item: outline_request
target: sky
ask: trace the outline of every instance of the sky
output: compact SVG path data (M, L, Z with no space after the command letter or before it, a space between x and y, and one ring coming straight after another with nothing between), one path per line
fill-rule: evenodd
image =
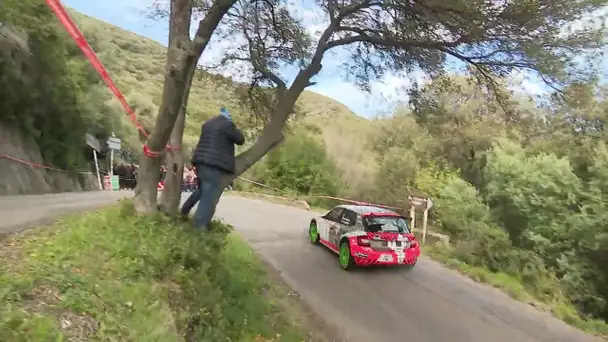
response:
M313 80L318 83L308 89L332 98L346 105L354 112L365 117L390 114L399 102L407 102L406 90L414 79L420 83L429 80L424 74L417 72L408 75L388 74L381 80L372 82L370 94L359 89L351 82L344 78L339 68L341 57L339 53L325 55L322 72ZM62 0L63 4L85 14L102 20L127 30L154 40L166 46L168 39L168 25L167 20L154 21L147 17L147 12L154 0L107 0L103 1L89 0ZM541 95L547 91L538 78L522 73L514 72L512 76L512 84L516 85L516 91L533 96ZM309 0L292 0L291 6L296 9L299 17L307 23L307 27L312 34L317 34L320 27L319 14L315 12ZM210 44L200 60L203 65L213 64L222 53L222 41L215 44ZM296 73L287 69L284 73L287 77Z

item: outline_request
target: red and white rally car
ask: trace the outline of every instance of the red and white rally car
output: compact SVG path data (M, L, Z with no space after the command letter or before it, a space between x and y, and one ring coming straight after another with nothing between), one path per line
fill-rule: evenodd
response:
M325 215L312 219L309 226L309 241L314 244L322 244L339 255L339 262L341 267L346 270L356 266L393 265L403 265L411 268L415 265L421 253L420 245L409 229L406 218L390 210L378 207L365 205L339 205L331 210Z

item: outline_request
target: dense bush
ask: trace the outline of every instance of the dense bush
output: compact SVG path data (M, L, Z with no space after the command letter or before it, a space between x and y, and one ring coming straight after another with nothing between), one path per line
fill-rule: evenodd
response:
M588 100L583 108L581 103L557 102L552 104L550 119L540 119L546 112L542 109L533 109L524 102L512 102L511 122L505 126L504 117L491 113L484 113L482 118L459 114L459 106L448 106L453 97L440 98L416 108L419 125L425 127L443 146L450 145L452 150L459 150L460 158L451 153L436 154L434 163L421 167L415 181L415 189L433 198L436 204L433 213L435 228L451 235L453 244L451 256L468 264L486 268L493 273L505 273L518 279L526 290L539 299L549 302L561 302L564 295L584 316L606 320L608 316L608 272L605 267L608 261L608 218L605 213L608 206L608 151L605 146L606 135L596 121L606 118L608 108L603 97L582 97ZM475 96L459 96L467 100L466 107L471 110L476 102ZM488 127L479 131L479 137L470 129L482 123ZM487 146L487 130L499 130ZM587 85L587 92L597 92L593 85ZM469 94L466 87L460 87L460 94ZM575 86L577 96L585 87ZM459 118L457 123L453 122L450 113ZM596 149L588 148L595 143ZM440 108L443 115L436 114Z
M9 29L23 36L22 44L17 44L9 39L1 41L0 56L0 120L14 124L34 139L40 147L45 161L63 168L75 168L83 163L84 133L89 132L95 134L108 134L112 129L113 121L106 115L113 109L107 105L110 98L108 93L101 92L97 85L99 80L72 41L60 26L46 4L41 1L18 1L8 0L0 3L0 22L10 24Z
M297 129L289 135L281 146L272 151L252 170L251 175L255 180L294 195L336 195L341 188L342 182L338 171L333 162L326 152L323 142L315 138L302 129Z

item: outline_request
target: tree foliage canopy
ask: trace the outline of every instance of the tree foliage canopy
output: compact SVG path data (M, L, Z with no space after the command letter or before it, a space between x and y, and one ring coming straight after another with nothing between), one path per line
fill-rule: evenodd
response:
M281 70L290 64L300 71L291 85L293 89L308 86L310 79L320 71L324 55L331 50L339 50L347 74L364 88L387 72L409 72L419 69L432 76L443 74L446 65L455 61L464 63L471 73L492 86L496 85L496 76L506 76L516 69L535 72L551 86L558 87L576 80L585 80L595 74L591 64L581 65L581 55L596 57L601 53L605 31L601 26L589 25L589 20L604 4L600 1L570 1L566 0L546 1L492 1L482 0L436 1L320 0L315 2L323 16L320 21L323 28L315 38L304 28L308 23L301 20L285 1L274 0L260 2L243 1L237 3L230 13L224 33L231 36L234 42L235 33L241 35L243 43L226 56L226 60L251 61L253 83L276 86L280 90L286 88L287 82Z

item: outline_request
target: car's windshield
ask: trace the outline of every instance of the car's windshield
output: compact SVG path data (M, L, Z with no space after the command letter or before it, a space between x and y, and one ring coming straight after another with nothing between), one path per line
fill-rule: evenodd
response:
M364 218L364 224L367 231L376 232L392 232L409 233L409 228L406 221L402 217L384 216L371 216Z

